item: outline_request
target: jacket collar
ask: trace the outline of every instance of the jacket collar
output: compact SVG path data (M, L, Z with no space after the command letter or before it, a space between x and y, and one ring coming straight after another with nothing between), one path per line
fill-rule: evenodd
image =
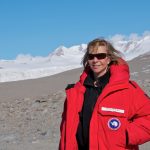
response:
M110 70L108 70L105 74L97 79L97 87L102 87L102 88L109 82L110 74ZM84 81L84 85L87 86L95 87L94 82L95 82L94 75L92 71L89 71L89 73Z

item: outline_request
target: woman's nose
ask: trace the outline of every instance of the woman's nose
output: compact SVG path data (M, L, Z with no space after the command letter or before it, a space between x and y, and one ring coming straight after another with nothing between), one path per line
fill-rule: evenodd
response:
M94 62L98 61L97 57L94 57L93 60Z

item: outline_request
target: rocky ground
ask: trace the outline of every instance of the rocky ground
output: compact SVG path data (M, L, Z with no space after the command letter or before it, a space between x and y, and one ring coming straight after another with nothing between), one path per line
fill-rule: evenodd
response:
M65 94L63 89L49 94L45 94L35 95L32 97L29 96L25 97L14 98L10 100L1 99L0 102L0 150L27 150L25 149L32 150L57 150L59 141L59 132L60 120L64 102L65 98ZM150 96L150 77L149 79L150 73L150 57L146 56L147 57L141 57L137 58L130 62L131 70L131 78L137 81L140 85L146 92ZM148 143L142 146L141 145L141 150L150 150L150 144Z
M42 150L51 149L57 149L59 136L59 131L60 119L64 101L65 97L65 95L63 91L59 91L55 93L50 95L44 95L40 97L33 98L29 98L17 99L12 102L14 103L4 102L0 103L0 150L8 150L8 149L12 150L12 147L9 148L10 145L15 145L15 150L17 145L18 149L23 150L24 148L19 146L23 146L26 142L27 146L29 144L30 149L34 149L34 146L39 144L39 149L44 149ZM46 148L43 144L43 148L40 144L46 140L47 142L47 146Z

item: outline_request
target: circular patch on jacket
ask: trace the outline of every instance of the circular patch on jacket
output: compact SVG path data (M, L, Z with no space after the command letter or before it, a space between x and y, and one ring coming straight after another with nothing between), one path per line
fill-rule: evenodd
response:
M119 119L116 118L112 118L108 120L108 127L112 130L117 130L121 125L121 123Z

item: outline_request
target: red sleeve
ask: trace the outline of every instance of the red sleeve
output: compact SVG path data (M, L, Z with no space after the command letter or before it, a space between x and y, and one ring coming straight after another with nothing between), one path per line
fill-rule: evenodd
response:
M132 106L131 106L133 111L134 109L134 114L132 120L132 122L128 124L127 128L128 140L128 144L131 145L139 145L144 143L148 141L150 141L150 100L148 96L139 88L140 89L136 89L133 94L134 102Z

